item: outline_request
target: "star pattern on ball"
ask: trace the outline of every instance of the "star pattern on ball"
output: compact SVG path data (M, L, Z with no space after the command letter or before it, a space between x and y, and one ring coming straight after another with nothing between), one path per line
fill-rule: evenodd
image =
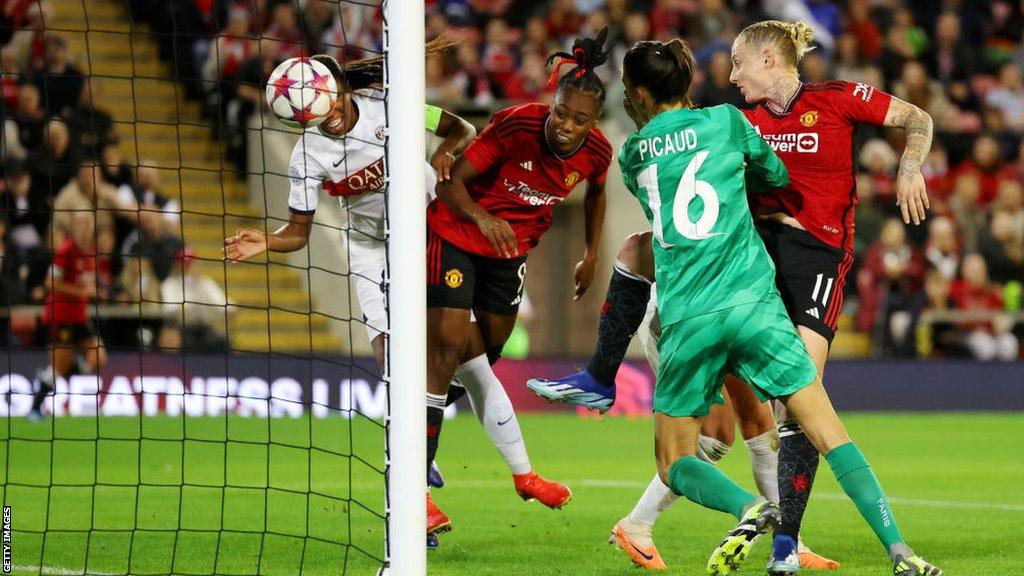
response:
M283 96L287 98L289 94L289 89L299 81L290 78L286 75L283 75L273 82L274 92L273 99Z
M311 87L318 93L330 94L332 90L329 84L331 79L330 74L319 74L314 71L312 80L311 80L305 84Z
M291 120L303 126L314 119L318 118L318 115L314 114L307 108L303 109L292 106L293 114Z

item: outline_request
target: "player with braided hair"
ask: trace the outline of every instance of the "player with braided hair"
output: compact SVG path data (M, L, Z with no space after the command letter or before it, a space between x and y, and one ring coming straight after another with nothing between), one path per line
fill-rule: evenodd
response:
M427 437L428 467L436 455L449 383L461 364L478 363L485 367L497 361L515 322L525 279L527 255L551 224L552 207L562 202L578 185L586 181L586 252L575 268L575 297L581 296L593 282L605 206L604 185L612 148L596 126L605 97L605 87L593 69L606 61L607 28L593 38L577 38L570 53L555 54L551 59L560 58L551 79L558 86L553 104L527 104L500 110L453 165L450 180L437 183L437 197L428 208L428 344ZM538 499L553 509L563 506L572 495L566 487L551 482L543 492L534 491ZM428 531L448 529L451 523L428 496ZM515 475L516 490L525 498L530 497L529 485L544 480L534 475ZM475 316L481 339L477 341L471 323L471 313ZM558 74L565 63L573 66L564 76Z

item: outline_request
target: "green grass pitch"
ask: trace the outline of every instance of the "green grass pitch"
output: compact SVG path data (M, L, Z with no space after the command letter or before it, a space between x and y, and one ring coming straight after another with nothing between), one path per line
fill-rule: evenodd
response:
M38 424L10 418L0 433L0 462L4 504L12 507L12 561L18 574L300 574L374 574L383 539L381 461L382 429L367 420L271 420L171 417L138 419L65 419ZM449 485L435 492L436 501L453 519L454 528L428 556L431 575L595 575L636 574L623 553L605 543L611 525L628 511L653 473L651 420L588 419L563 414L522 416L521 422L536 471L573 487L573 501L560 512L518 499L507 470L474 419L463 415L445 424L439 461ZM987 414L849 414L844 419L885 486L905 536L917 550L955 576L1024 575L1024 550L1019 541L1024 522L1024 462L1019 441L1024 437L1024 416ZM891 575L882 551L823 463L803 531L807 543L844 563L837 576ZM656 526L655 538L672 574L701 574L708 554L735 521L682 500ZM739 442L720 465L744 486L753 490L746 454ZM761 574L768 543L763 539L740 574Z

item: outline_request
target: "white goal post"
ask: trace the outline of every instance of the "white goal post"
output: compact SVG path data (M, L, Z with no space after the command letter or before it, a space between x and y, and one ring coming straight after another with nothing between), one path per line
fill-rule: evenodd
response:
M387 535L386 553L390 576L424 576L426 572L425 528L426 418L426 286L425 235L426 193L423 174L425 156L424 111L425 89L424 37L424 3L419 0L385 0L385 79L388 134L386 154L387 175L388 287L389 335L384 378L388 385Z

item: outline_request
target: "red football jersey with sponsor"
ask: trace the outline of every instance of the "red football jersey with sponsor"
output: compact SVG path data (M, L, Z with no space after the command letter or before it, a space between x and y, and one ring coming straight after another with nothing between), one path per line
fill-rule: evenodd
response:
M784 162L790 173L789 186L769 193L750 195L751 208L755 214L782 212L796 218L806 230L828 245L853 252L854 228L854 208L857 202L853 141L854 131L858 123L883 124L892 96L863 83L834 81L803 85L783 114L775 114L763 104L745 112L748 119Z
M67 238L54 254L51 272L56 280L81 286L88 282L95 282L96 258L95 254L87 254L80 250L71 238ZM88 308L89 300L85 298L76 298L50 291L47 295L42 316L42 322L48 325L79 324L88 322Z
M548 118L549 106L541 104L526 104L505 109L496 113L491 122L464 151L465 158L479 171L479 176L466 185L472 199L491 214L508 221L517 236L519 255L525 254L535 247L550 225L552 208L563 201L581 181L586 181L598 185L604 184L611 158L611 146L598 129L593 129L575 152L563 158L556 155L550 148L544 135L544 127ZM428 207L428 225L432 231L454 245L468 252L491 258L500 258L476 224L459 216L437 197Z

